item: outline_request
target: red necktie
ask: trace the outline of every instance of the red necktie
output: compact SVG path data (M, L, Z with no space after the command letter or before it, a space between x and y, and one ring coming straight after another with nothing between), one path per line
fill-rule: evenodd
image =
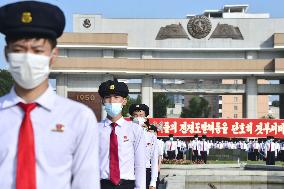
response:
M111 123L112 129L112 131L110 137L110 172L110 180L113 184L118 185L120 181L120 173L119 164L118 147L118 143L117 136L115 132L115 128L119 125L116 123Z
M30 112L38 105L35 103L25 104L20 102L18 105L22 108L25 113L21 126L19 133L18 140L18 148L17 163L16 184L16 189L36 189L36 162L35 155L34 134L32 124L30 116Z

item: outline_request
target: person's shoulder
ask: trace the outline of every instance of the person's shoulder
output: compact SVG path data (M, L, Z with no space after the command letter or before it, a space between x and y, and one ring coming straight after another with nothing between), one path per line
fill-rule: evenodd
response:
M102 119L99 123L98 121L98 127L102 127L105 126L106 119Z
M5 94L5 95L0 97L0 110L2 110L5 102L7 102L9 97L10 93L9 93Z
M126 129L132 132L133 132L134 135L139 135L144 132L141 126L131 121L125 120L124 118L124 125L128 128Z

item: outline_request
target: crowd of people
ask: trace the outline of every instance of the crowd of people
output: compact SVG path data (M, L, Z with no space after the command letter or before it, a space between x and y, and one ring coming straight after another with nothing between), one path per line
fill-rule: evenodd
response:
M242 150L247 152L247 159L252 161L265 160L268 165L272 165L275 164L275 161L284 161L284 141L279 139L274 139L274 136L269 136L265 139L261 139L237 140L218 140L218 138L213 140L209 138L209 139L203 134L201 138L197 136L199 135L194 135L193 139L187 140L177 138L175 141L172 134L169 135L169 140L164 141L164 153L165 158L170 159L182 159L187 151L191 151L193 155L191 160L193 161L202 160L205 164L207 161L207 157L211 149L229 149L236 150L234 149Z

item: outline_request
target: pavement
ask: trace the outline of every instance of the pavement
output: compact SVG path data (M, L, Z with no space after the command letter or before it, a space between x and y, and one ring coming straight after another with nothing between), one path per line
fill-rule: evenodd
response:
M284 189L284 171L283 166L277 166L253 165L253 170L245 170L246 164L205 164L183 165L176 165L164 164L161 168L161 178L163 183L159 189L208 189L223 189L227 188L232 189L276 189Z

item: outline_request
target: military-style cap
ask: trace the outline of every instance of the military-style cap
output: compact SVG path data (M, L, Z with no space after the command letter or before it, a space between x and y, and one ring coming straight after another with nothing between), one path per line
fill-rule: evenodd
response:
M131 115L136 111L143 110L145 112L145 116L148 116L149 114L149 107L147 105L143 104L131 104L129 108L129 114Z
M198 134L196 134L195 133L194 138L198 138Z
M103 98L110 95L115 95L120 96L125 98L127 97L129 92L128 87L124 82L119 82L115 79L116 80L109 80L105 82L101 83L101 85L99 87L99 95Z
M157 127L156 127L153 125L149 125L148 128L148 130L153 130L151 131L157 132Z
M207 138L206 135L202 135L202 138L206 139Z
M64 14L60 8L54 5L47 3L35 1L19 1L19 2L8 4L0 7L0 32L7 36L5 38L17 37L15 38L30 37L48 38L55 39L61 36L63 32L65 25L65 18Z
M174 135L173 134L169 134L169 137L173 137Z

